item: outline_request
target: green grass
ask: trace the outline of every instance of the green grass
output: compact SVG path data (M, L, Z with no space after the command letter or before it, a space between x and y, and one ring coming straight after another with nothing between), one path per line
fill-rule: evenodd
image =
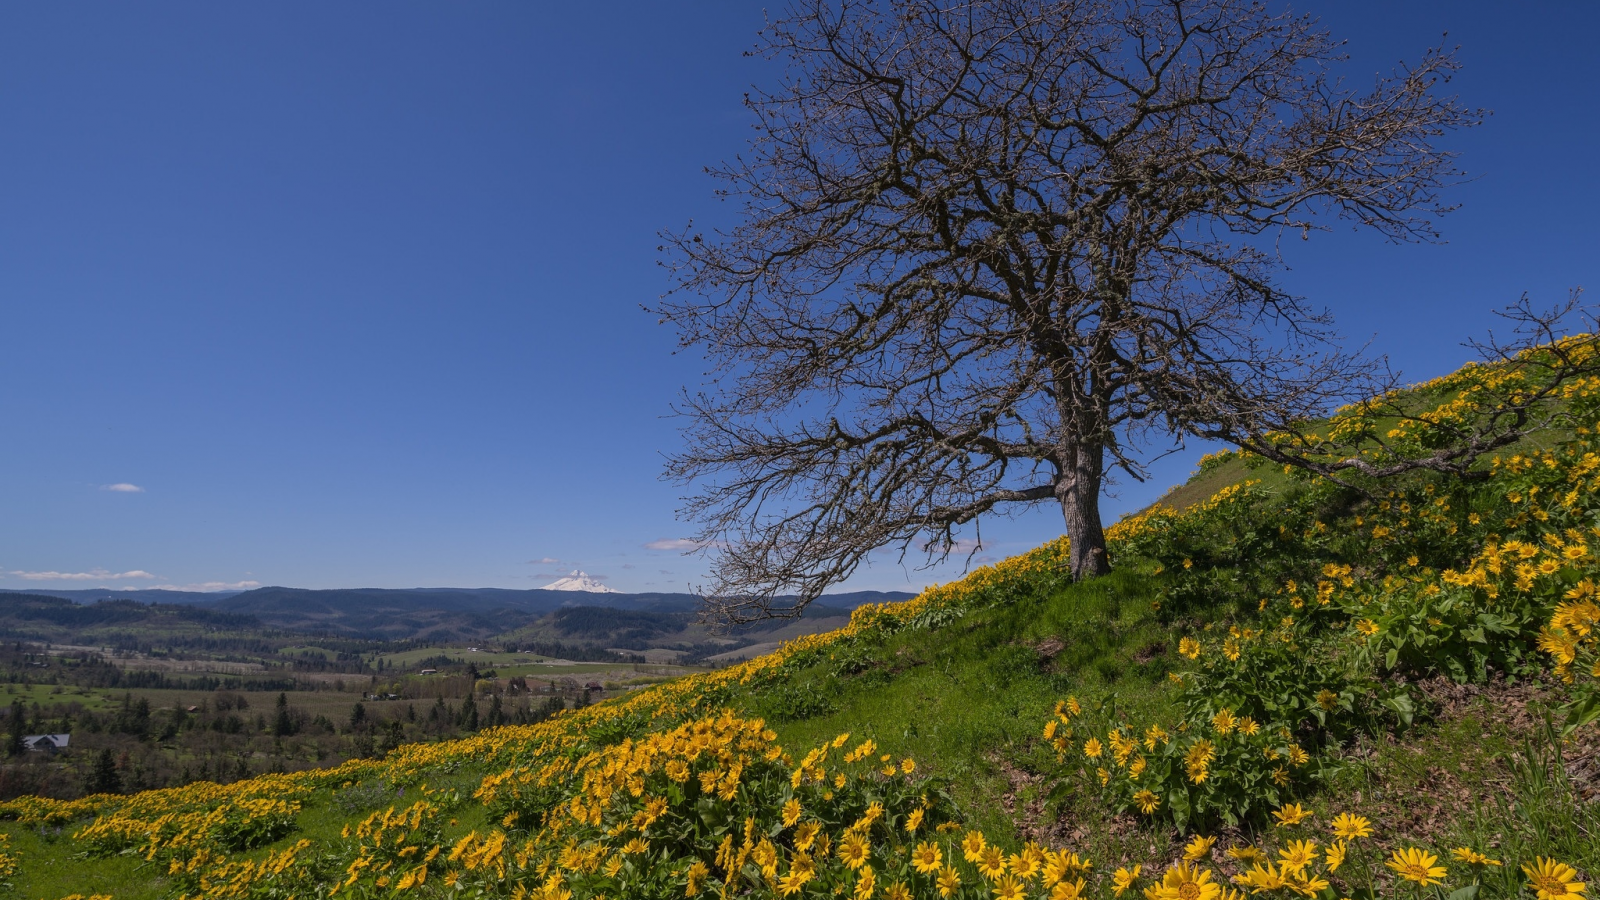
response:
M12 896L31 898L54 898L77 894L89 895L110 894L117 900L153 900L167 895L165 878L152 865L135 856L120 856L83 861L70 839L72 829L26 829L13 825L5 830L11 835L9 851L21 858L21 870L13 881Z
M735 698L732 705L769 719L785 747L797 754L844 731L876 740L886 753L918 760L919 771L949 781L954 798L971 814L969 822L1014 846L1031 837L1026 822L1007 814L1001 798L1012 793L1021 806L1037 805L1037 785L1018 783L1044 762L1037 735L1055 703L1071 693L1087 704L1110 703L1153 715L1164 711L1169 698L1165 674L1174 662L1175 638L1151 613L1151 583L1136 572L1120 572L1088 584L1067 586L1051 595L973 612L938 629L909 631L893 635L845 667L838 658L820 660L781 689L750 690ZM162 875L131 856L82 863L67 831L50 839L11 823L2 823L24 860L17 896L50 897L76 892L112 893L118 900L167 896ZM260 856L301 840L332 841L347 822L391 805L405 806L418 796L413 788L399 795L391 785L357 785L307 803L293 835L244 856ZM803 717L784 716L784 697L812 691L827 696L830 711ZM455 786L468 796L486 772L472 765L427 781L432 788ZM446 834L453 838L486 824L481 806L462 804ZM552 675L624 670L614 665L537 666Z
M546 660L548 657L527 653L482 650L471 652L464 648L419 648L398 652L371 655L368 659L375 666L380 658L387 669L414 669L419 667L422 661L442 656L450 658L457 664L464 665L471 661L481 669L496 668L508 665Z
M949 780L953 795L985 832L1018 844L1024 836L1017 820L1005 814L1000 800L1041 762L1039 733L1056 702L1072 694L1089 706L1107 703L1149 715L1166 711L1169 697L1165 675L1174 657L1175 637L1154 619L1149 581L1134 572L1119 572L1091 583L1067 586L1052 595L976 611L937 630L917 630L897 634L860 656L835 653L801 671L792 682L779 688L748 692L735 702L746 713L767 717L788 749L802 751L844 732L875 739L885 753L915 758L921 771ZM824 697L813 712L794 698Z
M113 691L94 689L73 685L25 684L7 684L4 691L0 693L0 704L7 704L18 699L27 705L36 702L46 706L55 703L66 703L77 702L91 708L111 703ZM121 694L115 695L119 703Z

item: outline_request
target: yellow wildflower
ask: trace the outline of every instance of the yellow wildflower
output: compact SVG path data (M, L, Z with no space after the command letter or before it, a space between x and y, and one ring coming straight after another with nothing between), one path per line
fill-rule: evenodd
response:
M1185 847L1183 858L1191 862L1198 862L1208 858L1211 854L1212 848L1215 842L1215 838L1196 835Z
M1193 866L1186 862L1180 862L1164 874L1162 880L1152 891L1152 900L1218 900L1223 888L1212 881L1212 873L1198 866Z
M870 900L875 890L875 874L871 866L863 866L859 873L854 895L857 900Z
M1265 858L1260 850L1250 845L1244 845L1242 846L1232 847L1225 851L1226 856L1241 862L1249 862Z
M847 832L844 837L840 840L838 853L841 860L852 870L860 868L866 861L870 852L870 842L860 833L852 830Z
M1498 867L1504 865L1501 861L1490 858L1485 855L1466 847L1452 849L1452 857L1458 861L1473 866Z
M1279 825L1288 826L1296 825L1311 817L1312 813L1298 804L1286 804L1272 814Z
M1279 850L1280 865L1282 872L1295 874L1300 876L1315 858L1317 846L1312 840L1290 840L1285 849Z
M702 861L695 861L686 872L686 881L685 897L693 897L700 893L701 883L710 873L709 867Z
M1438 861L1438 857L1417 848L1396 849L1385 865L1397 873L1400 877L1424 886L1441 883L1440 880L1448 873L1445 867L1435 865Z
M1536 891L1538 900L1583 900L1582 896L1585 891L1585 883L1574 881L1578 874L1572 867L1552 859L1540 856L1535 863L1524 864L1521 869L1529 879L1531 887Z
M1024 900L1025 894L1023 884L1015 877L1011 875L1006 875L997 881L992 890L996 900Z
M1224 708L1215 715L1212 719L1212 724L1214 729L1218 734L1225 735L1232 731L1237 724L1237 720L1231 710Z
M975 864L980 874L985 878L992 881L998 878L1005 873L1006 865L1005 855L998 847L990 846L984 849Z
M1325 863L1328 871L1333 872L1337 870L1346 858L1348 846L1344 841L1336 841L1331 844L1325 854Z
M1286 887L1288 883L1275 866L1269 863L1264 865L1259 862L1255 862L1249 871L1233 877L1234 883L1250 889L1252 894L1258 894L1273 891Z
M904 826L905 831L909 834L914 834L921 825L924 819L925 810L920 807L911 812L907 817Z
M1074 881L1061 881L1054 886L1049 896L1049 900L1081 900L1085 884L1084 879L1080 878Z
M1372 833L1370 821L1364 817L1346 813L1342 813L1334 818L1331 828L1333 833L1338 837L1346 839L1369 837Z
M963 855L966 861L975 864L981 857L987 846L986 841L982 833L977 831L969 831L963 840L962 845Z

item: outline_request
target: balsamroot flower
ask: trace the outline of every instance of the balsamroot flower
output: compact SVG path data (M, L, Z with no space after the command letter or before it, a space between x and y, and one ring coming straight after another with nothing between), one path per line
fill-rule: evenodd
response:
M1416 848L1395 849L1390 860L1385 865L1403 878L1423 886L1440 884L1447 871L1445 867L1437 866L1438 857Z
M1182 862L1167 871L1159 884L1154 887L1151 893L1152 900L1218 900L1222 892L1222 885L1212 882L1212 872L1186 862Z
M1529 879L1531 887L1536 891L1538 900L1583 900L1582 895L1585 890L1585 883L1575 881L1577 873L1572 867L1549 858L1540 856L1535 863L1522 865L1522 870Z

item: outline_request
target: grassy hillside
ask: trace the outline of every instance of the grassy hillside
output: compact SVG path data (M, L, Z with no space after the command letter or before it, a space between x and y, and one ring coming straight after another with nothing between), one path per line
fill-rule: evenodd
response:
M1582 382L1564 394L1573 430L1486 464L1478 481L1413 475L1368 494L1228 456L1206 461L1187 493L1110 529L1115 574L1078 585L1067 580L1061 540L903 602L859 607L841 629L794 639L774 652L730 668L678 679L530 726L496 728L460 741L409 745L334 769L67 802L24 799L2 805L5 877L19 896L212 897L817 897L1110 898L1138 890L1151 900L1233 900L1237 892L1275 897L1478 896L1576 899L1600 865L1596 715L1600 674L1600 452L1594 432L1600 383ZM1454 410L1490 372L1472 368L1425 388Z

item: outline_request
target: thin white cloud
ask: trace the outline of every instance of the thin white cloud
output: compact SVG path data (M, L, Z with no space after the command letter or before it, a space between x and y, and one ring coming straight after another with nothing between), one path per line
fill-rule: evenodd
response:
M261 582L252 580L245 580L231 583L216 581L183 585L166 584L155 586L155 589L194 592L209 592L234 590L241 591L260 587Z
M534 565L554 565L559 564L561 560L551 557L543 557L541 558L527 561L527 564Z
M160 576L141 570L134 570L118 573L113 573L104 569L96 569L89 572L28 571L12 570L9 575L29 581L99 581L125 579L154 579Z
M688 551L700 549L705 544L693 540L682 538L672 538L670 539L661 539L649 542L643 545L646 549L660 551Z
M102 490L121 493L141 493L145 492L145 488L131 483L114 483L116 484L103 485Z

